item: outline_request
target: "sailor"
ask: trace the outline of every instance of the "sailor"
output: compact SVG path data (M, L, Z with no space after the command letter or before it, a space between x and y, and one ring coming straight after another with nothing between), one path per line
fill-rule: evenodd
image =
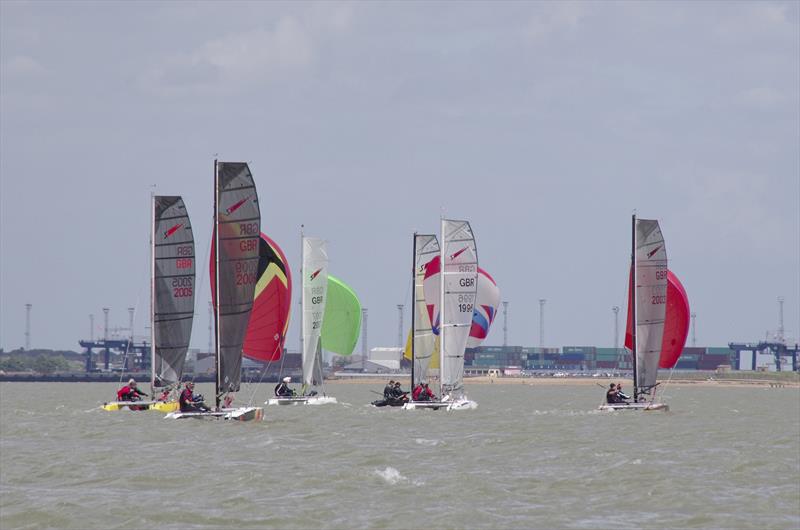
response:
M282 382L277 385L274 390L275 396L280 397L292 397L295 393L288 385L291 381L291 377L288 376L283 378Z
M146 396L148 395L138 389L135 379L131 378L128 383L117 391L117 397L118 401L139 401L141 398L141 396Z
M403 392L400 381L396 382L392 391L392 399L397 402L398 401L403 402L408 401L407 392Z
M194 383L190 381L185 384L185 388L181 394L179 400L180 412L207 412L211 410L204 404L202 395L196 395L193 393L194 387Z
M625 400L631 400L631 397L623 392L621 383L617 383L617 402L619 403L623 403L628 404L628 401Z
M394 390L395 384L394 380L390 380L383 390L384 399L389 400L391 400L394 394Z
M413 388L412 395L412 400L417 401L419 400L420 393L422 392L423 388L422 384L420 383L415 387Z
M618 403L618 396L615 383L611 383L608 390L606 394L606 399L608 404L613 404Z
M428 383L422 383L422 388L415 400L418 401L431 401L435 400L435 396L429 387Z

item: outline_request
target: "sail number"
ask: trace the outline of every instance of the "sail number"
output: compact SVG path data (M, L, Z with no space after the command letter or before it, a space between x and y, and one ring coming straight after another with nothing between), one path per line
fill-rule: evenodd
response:
M656 270L655 275L656 279L659 280L663 280L667 278L668 271L665 269L661 269L663 270Z
M239 223L239 235L258 235L260 230L259 229L259 223L252 222L254 223Z
M459 285L463 287L471 287L475 285L475 278L460 278L459 281Z
M473 311L473 305L471 304L458 304L459 312L466 313L472 313Z
M236 285L246 285L255 284L257 281L257 263L254 261L240 261L235 263L235 271Z
M666 295L655 295L651 297L651 304L655 305L662 304L666 304Z
M180 259L176 259L175 263L177 268L179 269L183 269L190 268L193 266L193 260L190 258L178 258Z
M173 289L173 297L178 298L189 297L193 296L193 278L188 276L176 277L172 279L171 285Z

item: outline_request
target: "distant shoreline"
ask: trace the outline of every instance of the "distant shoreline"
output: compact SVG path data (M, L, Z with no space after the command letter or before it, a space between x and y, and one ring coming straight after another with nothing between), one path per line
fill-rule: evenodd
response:
M742 387L763 386L800 388L800 373L784 372L759 372L737 371L724 374L717 374L713 372L681 373L672 377L668 384L693 385L708 387ZM581 376L553 377L499 377L476 376L465 378L465 385L484 385L489 384L543 386L575 386L596 385L607 386L612 382L621 382L630 384L630 377L591 377ZM7 374L0 374L0 382L97 383L117 383L132 377L145 383L150 377L149 373L118 374L98 373L44 374L27 373L23 374ZM410 374L401 374L365 375L359 374L353 377L334 377L326 379L326 384L365 384L381 386L391 379L400 381L402 385L409 386ZM199 374L193 377L194 382L212 383L216 380L214 374ZM262 380L263 383L272 384L273 380ZM659 381L665 385L668 379L664 378Z

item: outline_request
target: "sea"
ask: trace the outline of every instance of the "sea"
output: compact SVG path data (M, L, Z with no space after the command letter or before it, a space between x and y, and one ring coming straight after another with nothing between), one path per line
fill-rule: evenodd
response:
M718 387L673 383L663 390L670 412L597 412L605 390L594 385L545 385L532 378L531 384L468 384L468 396L479 403L478 409L454 412L370 407L382 384L328 383L324 389L340 403L321 406L267 406L263 422L169 420L157 412L104 412L99 405L115 396L116 385L101 383L0 383L0 529L236 529L240 528L355 529L365 528L440 529L482 528L659 529L707 528L800 529L800 389L763 386ZM238 398L261 404L273 390L271 383L245 386ZM199 384L196 391L213 397L213 385Z

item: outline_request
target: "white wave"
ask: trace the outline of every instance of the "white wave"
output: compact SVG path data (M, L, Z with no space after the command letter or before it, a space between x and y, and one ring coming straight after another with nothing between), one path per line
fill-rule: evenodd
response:
M389 485L394 485L402 481L408 481L408 478L404 476L396 469L392 467L388 467L383 470L375 470L375 474L379 476L385 480Z
M415 438L415 443L425 446L433 446L444 445L445 442L441 440L435 440L419 438Z

